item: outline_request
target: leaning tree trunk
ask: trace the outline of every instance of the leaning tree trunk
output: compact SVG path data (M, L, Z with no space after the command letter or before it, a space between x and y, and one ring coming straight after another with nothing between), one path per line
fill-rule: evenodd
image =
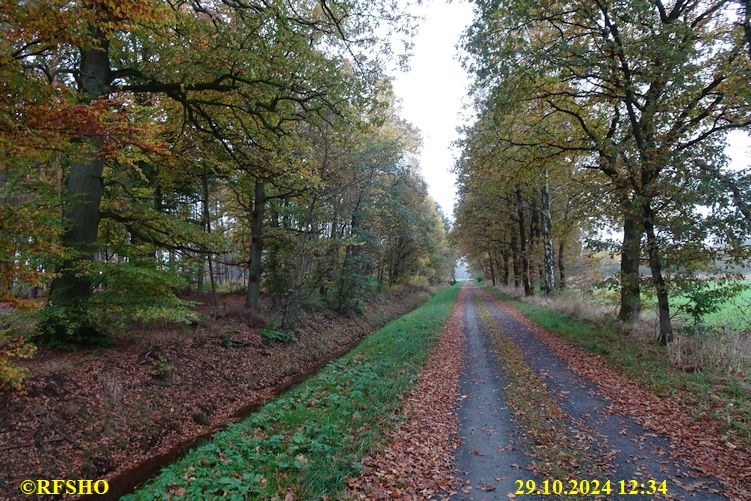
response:
M659 245L657 241L654 226L654 214L649 203L647 201L644 205L644 227L647 238L647 247L652 277L658 301L659 331L658 341L665 346L673 340L673 336L667 287L662 274L662 266L659 254Z
M260 291L262 271L263 237L262 239L264 213L266 201L264 185L263 180L256 180L255 185L254 200L250 226L251 236L251 244L249 262L249 278L246 298L245 303L245 308L258 309L260 300Z
M104 188L102 176L105 160L101 157L102 137L88 135L81 138L92 147L83 155L81 160L73 164L66 181L63 217L66 227L62 237L62 244L72 251L72 255L64 261L51 285L50 302L58 306L69 306L86 301L91 293L92 285L91 277L80 269L82 263L95 260L97 238L100 219L99 210ZM110 76L109 42L100 30L93 29L93 34L99 46L82 49L79 72L83 103L88 104L108 93Z
M546 295L551 295L555 289L555 273L554 268L553 245L551 234L551 218L550 195L547 169L544 174L544 182L542 190L542 220L544 248L544 286Z
M643 214L639 211L636 202L626 205L624 215L624 233L621 254L620 279L621 283L620 310L618 315L620 320L631 323L639 321L641 309L640 286L640 276L639 271L641 248L641 238L643 231Z

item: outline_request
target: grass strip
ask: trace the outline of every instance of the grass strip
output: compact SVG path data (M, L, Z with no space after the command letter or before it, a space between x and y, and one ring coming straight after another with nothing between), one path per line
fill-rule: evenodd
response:
M525 426L525 435L530 441L530 452L536 460L531 466L531 470L550 480L577 479L584 478L606 480L609 473L596 468L594 458L587 445L575 439L572 432L566 422L567 415L550 395L541 377L527 364L521 351L514 340L503 334L498 322L492 316L484 302L478 302L478 310L481 321L487 331L502 362L502 369L510 380L506 389L508 403ZM570 499L578 499L575 495Z
M727 440L739 440L751 448L751 388L735 379L720 379L707 371L685 372L673 366L665 355L664 348L656 343L645 343L635 338L623 334L613 327L603 326L570 318L563 314L543 307L526 303L493 288L485 287L489 293L519 310L524 316L569 342L593 353L600 354L612 365L628 374L630 378L658 396L676 398L688 409L692 409L692 417L698 421L708 417L718 421Z
M179 461L167 467L143 488L124 498L132 500L168 499L180 496L191 498L260 499L283 498L288 494L306 499L334 496L344 488L344 479L359 474L362 457L382 446L387 431L394 428L393 417L407 389L415 383L418 373L434 346L459 292L459 286L452 286L435 295L419 308L391 322L367 338L348 354L329 364L316 375L285 393L242 422L234 424L214 436L210 442L190 452Z

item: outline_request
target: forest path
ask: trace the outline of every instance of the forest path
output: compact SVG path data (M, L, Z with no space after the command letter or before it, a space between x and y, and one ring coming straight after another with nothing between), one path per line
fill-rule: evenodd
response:
M518 480L534 479L540 487L542 476L534 463L552 462L561 449L574 452L573 457L563 455L569 463L562 471L569 471L576 480L611 480L612 494L602 494L598 499L655 499L648 495L618 495L619 480L635 480L647 490L649 480L667 481L667 496L657 495L668 499L726 499L715 493L717 484L699 476L672 454L673 450L667 439L649 432L630 418L616 414L613 403L598 392L596 385L583 379L568 368L566 362L551 352L532 330L511 315L494 299L474 284L466 284L464 323L465 350L463 371L460 377L459 432L462 444L456 451L456 465L461 482L455 499L477 500L510 499L518 486ZM540 438L553 428L559 429L559 442L546 445ZM535 389L530 380L536 381L538 391L527 400L525 393L519 393L519 387ZM554 499L559 496L518 495L522 499ZM564 489L571 488L566 479L562 479Z

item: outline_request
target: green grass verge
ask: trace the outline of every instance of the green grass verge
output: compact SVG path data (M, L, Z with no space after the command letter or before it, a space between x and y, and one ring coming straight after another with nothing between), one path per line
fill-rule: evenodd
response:
M680 398L693 412L693 417L698 420L705 415L716 419L721 423L727 438L733 440L737 437L751 447L751 392L749 382L717 377L710 372L685 372L673 366L665 356L663 347L656 343L646 343L620 333L617 328L572 319L561 313L521 301L490 287L485 287L491 294L519 309L526 317L566 340L591 352L601 354L614 366L624 371L635 381L643 385L659 396L672 396Z
M234 424L214 436L210 442L190 452L181 460L166 468L144 487L124 499L139 500L166 499L175 494L197 499L219 498L232 499L268 499L291 491L305 499L334 496L343 489L345 478L359 474L363 457L382 445L386 431L394 426L394 415L406 390L413 385L451 311L459 290L457 285L439 292L419 308L391 322L367 338L348 354L329 364L320 372L268 404L241 423Z

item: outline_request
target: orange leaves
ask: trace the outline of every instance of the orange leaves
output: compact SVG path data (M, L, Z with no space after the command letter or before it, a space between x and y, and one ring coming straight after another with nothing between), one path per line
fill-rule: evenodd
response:
M165 7L154 1L128 0L83 0L83 4L95 19L91 20L96 23L97 29L108 35L118 30L130 30L134 24L150 24L164 20L168 12Z
M35 105L29 106L27 123L29 127L38 131L45 132L59 140L58 148L48 142L46 148L51 149L81 149L81 143L74 139L87 139L98 146L102 157L106 159L117 159L124 163L128 162L121 154L123 149L131 145L143 151L159 155L166 155L170 152L161 138L161 124L152 122L136 125L131 117L136 106L126 96L118 98L111 98L94 101L90 104L77 103L73 104L59 103L54 106Z

